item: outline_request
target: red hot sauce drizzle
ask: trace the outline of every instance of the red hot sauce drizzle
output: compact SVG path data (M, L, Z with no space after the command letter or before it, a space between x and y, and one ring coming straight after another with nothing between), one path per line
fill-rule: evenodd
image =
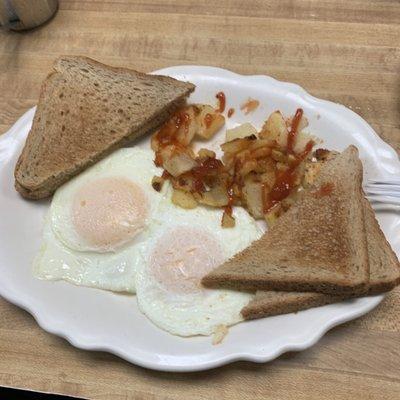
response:
M287 149L289 154L293 154L294 150L294 146L296 138L298 131L299 124L303 115L303 111L301 108L297 109L292 121L292 123L288 134L287 143Z
M217 175L219 171L223 170L223 164L219 159L213 158L208 158L203 161L196 167L191 170L191 172L194 178L194 191L200 193L205 191L206 189L205 185L205 181L208 176Z
M281 172L277 172L275 182L269 194L265 195L265 190L262 191L263 209L264 214L268 213L275 205L289 196L296 185L297 172L297 168L308 155L311 151L315 143L311 139L306 145L304 151L295 155L295 161L293 162L288 170ZM303 109L298 109L293 119L291 127L288 136L287 146L289 154L293 154L293 149L298 129L299 124L303 114Z
M186 135L189 129L190 121L190 117L188 113L183 110L179 110L172 116L170 120L165 123L156 134L155 137L160 148L155 152L155 159L154 161L155 165L159 167L162 166L162 161L161 150L167 146L173 145L178 149L183 149L184 147L178 140L177 135L178 131L183 128Z
M241 180L239 179L237 175L237 171L239 167L239 161L236 161L235 165L234 166L233 176L227 186L226 189L228 199L228 203L227 204L224 208L224 213L222 214L226 214L231 217L232 217L233 206L235 198L234 189L234 185L241 186L242 184Z
M224 112L226 104L226 98L224 92L221 91L216 94L216 98L217 98L219 103L219 107L218 107L217 111L221 113Z
M314 196L318 198L319 198L330 195L333 191L334 189L334 185L332 182L328 182L328 183L323 184L318 190L314 192Z
M213 115L209 114L210 113L207 113L204 118L204 121L206 128L209 128L211 125L213 121Z

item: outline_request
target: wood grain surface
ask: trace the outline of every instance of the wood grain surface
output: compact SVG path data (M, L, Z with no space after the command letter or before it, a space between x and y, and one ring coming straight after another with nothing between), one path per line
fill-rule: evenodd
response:
M284 0L280 1L204 0L107 0L60 0L60 8L54 19L40 28L24 33L0 31L0 133L5 132L21 114L36 103L41 82L55 57L61 54L84 54L104 62L149 71L172 65L187 64L213 65L248 74L269 74L279 79L298 83L314 95L345 104L366 119L385 140L400 151L400 2L396 0ZM265 365L240 362L207 372L184 374L159 373L137 367L105 353L80 351L62 340L41 330L29 314L0 299L0 385L100 399L269 399L400 399L400 290L394 290L378 308L366 316L332 330L314 347L304 352L286 354Z

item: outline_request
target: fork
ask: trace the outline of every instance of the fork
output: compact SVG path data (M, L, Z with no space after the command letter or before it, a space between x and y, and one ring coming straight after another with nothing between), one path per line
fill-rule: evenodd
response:
M391 206L396 206L396 208L400 207L400 179L392 178L387 180L369 179L364 185L364 190L367 197L372 203L380 203L380 205L385 205L388 209Z

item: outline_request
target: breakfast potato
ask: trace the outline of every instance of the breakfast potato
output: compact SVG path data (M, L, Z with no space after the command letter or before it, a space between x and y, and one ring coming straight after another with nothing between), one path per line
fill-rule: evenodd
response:
M223 228L231 228L235 226L235 220L233 216L228 214L229 213L224 212L222 218L222 224L221 224Z
M279 150L273 149L271 152L271 156L274 160L278 162L285 163L287 162L287 158L285 154Z
M215 109L208 105L196 105L195 107L199 110L196 118L198 124L198 128L196 132L197 136L203 139L207 140L214 136L214 134L220 130L225 123L225 119L224 116L217 112Z
M229 199L227 193L227 191L225 187L221 185L217 185L209 190L210 191L203 192L199 198L199 203L210 206L215 207L223 207L227 205L228 205Z
M153 189L159 192L161 191L164 183L164 178L163 178L159 176L154 176L152 179L151 186L152 184Z
M193 195L189 192L184 191L179 189L174 189L173 191L172 198L172 202L176 205L182 208L187 209L191 209L196 208L198 204L196 200Z
M278 203L268 211L264 216L264 218L267 224L268 228L271 228L278 219L279 217L282 213L282 208L280 203Z
M308 123L304 116L300 121L292 152L286 148L293 117L285 119L279 110L271 114L258 135L254 126L248 122L226 131L226 142L221 145L223 156L218 159L215 152L203 147L195 154L190 146L193 136L208 140L224 123L224 118L210 105L193 105L185 108L176 115L187 119L188 124L177 124L180 143L168 145L169 141L162 143L152 142L152 148L157 149L157 160L169 174L168 178L175 190L173 197L174 203L184 208L191 208L201 204L212 207L224 208L228 205L244 206L255 219L265 219L271 226L276 218L288 208L293 202L292 194L297 192L298 186L308 186L317 172L318 167L310 164L310 158L304 151L312 137L306 133L301 131ZM288 197L283 199L264 215L264 198L268 196L275 184L277 177L290 170L294 175L293 189ZM222 222L225 227L233 226L236 220L225 210ZM161 182L155 178L153 183L156 188L161 187ZM320 152L321 159L326 155Z
M290 166L287 163L277 162L276 167L277 171L284 172L288 170L289 170Z
M274 169L270 168L268 168L265 172L260 175L260 181L265 185L270 188L271 188L274 186L276 178L276 174Z
M271 148L267 147L259 147L259 148L253 151L252 152L251 154L253 158L258 159L266 158L266 157L270 156L271 152Z
M259 135L260 138L265 139L275 140L280 148L286 148L287 144L288 130L285 120L280 111L276 111L271 114L265 123Z
M304 151L306 147L306 146L311 140L315 142L316 138L309 134L303 131L299 131L296 137L296 138L293 149L295 154L296 153L300 153Z
M263 219L263 207L262 198L263 184L260 182L256 182L251 178L245 180L244 185L242 191L247 208L249 212L254 218L259 219Z
M246 161L244 161L239 169L239 174L243 177L247 175L251 172L256 170L257 168L257 160L255 159L249 159Z
M225 153L235 154L248 148L252 142L253 141L257 140L256 136L250 136L248 137L235 139L231 141L223 143L221 146L222 151Z
M190 151L177 150L175 146L171 145L166 147L161 151L161 155L163 162L163 166L168 173L175 177L189 171L198 165L190 153Z
M188 106L181 112L179 118L183 118L184 120L180 122L180 125L176 135L177 140L184 146L188 146L191 142L195 135L199 131L200 127L201 129L198 117L201 111L195 106Z
M263 174L269 172L273 173L274 174L276 163L271 157L267 157L265 158L257 159L257 166L255 172L259 174Z
M254 126L249 123L245 123L233 128L226 131L226 142L233 141L231 140L244 138L253 135L257 135L257 131L254 127Z
M216 158L216 153L213 151L208 149L202 148L198 151L198 157L202 159L211 158Z
M158 130L151 138L151 149L155 152L157 152L159 150L160 146L159 141L157 136L158 132Z

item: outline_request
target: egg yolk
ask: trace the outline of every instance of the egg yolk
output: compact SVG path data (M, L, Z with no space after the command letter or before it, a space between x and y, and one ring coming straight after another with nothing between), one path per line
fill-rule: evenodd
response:
M200 279L224 261L221 249L217 239L205 231L198 228L182 226L168 231L158 240L150 256L149 263L150 272L161 286L167 290L174 293L182 293L197 292L202 290Z
M100 250L109 251L126 243L131 240L144 229L145 223L149 208L147 199L142 189L137 185L126 178L116 177L108 177L95 180L80 188L75 195L72 206L72 215L74 227L79 236L85 240L86 242Z

